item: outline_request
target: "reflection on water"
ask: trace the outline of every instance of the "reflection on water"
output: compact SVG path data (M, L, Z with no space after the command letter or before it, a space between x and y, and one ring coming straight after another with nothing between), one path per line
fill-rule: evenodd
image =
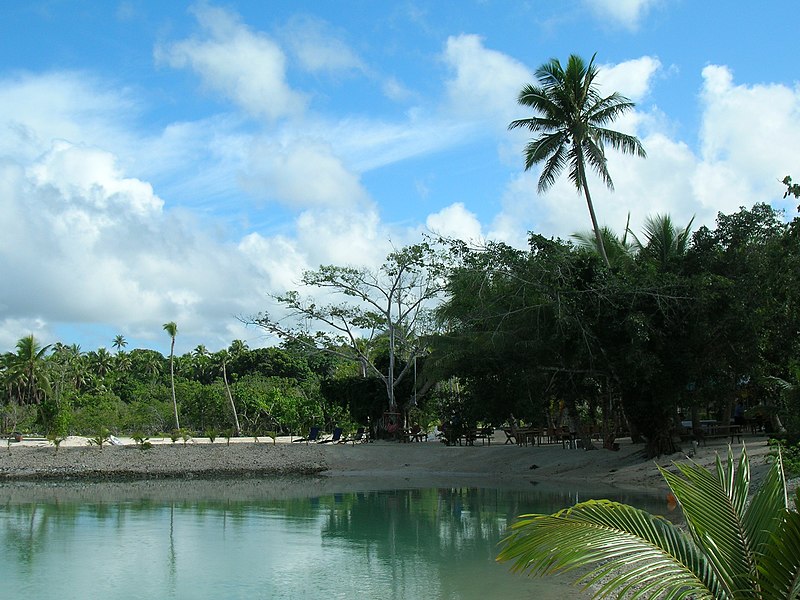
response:
M117 598L300 598L321 595L331 598L492 598L513 594L517 597L564 598L563 582L530 579L508 573L508 566L494 563L498 543L517 515L529 512L551 512L585 498L575 492L504 490L462 487L334 492L318 496L308 495L314 481L298 482L294 497L279 480L251 481L245 499L219 492L206 499L167 493L168 499L160 502L153 494L122 493L110 501L87 500L75 490L87 491L86 486L50 488L49 500L12 499L12 487L0 486L0 581L17 595L38 598L55 593L62 599L102 595ZM666 508L658 498L617 498L658 512ZM190 482L187 489L211 483ZM570 588L567 595L578 598L577 589ZM223 488L236 491L236 485L222 483Z

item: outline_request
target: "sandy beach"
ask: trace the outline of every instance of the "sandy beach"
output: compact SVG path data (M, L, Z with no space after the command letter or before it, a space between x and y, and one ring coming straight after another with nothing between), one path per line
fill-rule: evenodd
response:
M674 470L673 462L687 460L687 454L681 453L651 461L644 458L641 446L622 438L619 451L570 449L558 444L522 447L506 444L498 435L491 445L449 446L436 442L401 443L380 441L362 444L310 444L290 442L289 438L268 439L238 438L230 441L196 438L175 443L166 438L151 439L152 448L142 451L132 439L120 438L117 445L92 446L86 438L69 437L57 448L45 439L29 439L0 446L0 485L21 482L91 480L146 480L216 478L238 479L266 475L286 476L315 474L324 488L326 479L340 487L360 487L433 486L454 483L510 487L555 483L571 483L594 489L613 488L642 491L667 490L657 466ZM769 448L764 436L744 438L750 458L753 479L757 481L768 465ZM727 440L697 447L692 459L701 465L711 466L717 454L727 455ZM733 443L734 454L738 456L742 444Z

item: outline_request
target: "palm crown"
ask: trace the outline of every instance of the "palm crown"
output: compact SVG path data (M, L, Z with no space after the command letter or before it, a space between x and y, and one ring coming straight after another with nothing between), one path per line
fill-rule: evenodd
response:
M539 135L527 144L524 150L526 171L541 162L545 163L538 181L538 192L544 192L550 188L564 169L569 167L569 177L578 191L585 194L599 248L604 261L608 264L588 188L585 170L587 164L612 191L613 182L608 171L605 150L606 145L623 152L645 157L646 153L637 137L609 129L605 127L635 105L617 92L603 98L598 91L595 81L598 73L593 56L588 65L579 56L571 55L565 69L557 59L552 59L540 67L535 73L539 85L525 85L519 94L517 102L534 110L538 116L511 121L509 129L524 128Z

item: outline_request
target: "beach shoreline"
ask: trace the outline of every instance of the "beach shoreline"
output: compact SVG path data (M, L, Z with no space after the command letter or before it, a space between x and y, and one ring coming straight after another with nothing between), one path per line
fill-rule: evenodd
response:
M120 438L117 445L91 446L87 438L69 437L57 448L47 440L28 439L0 447L0 484L19 482L52 482L82 480L103 481L203 478L242 479L264 476L312 475L333 480L348 487L409 485L418 487L463 481L485 487L523 487L533 485L568 483L588 488L615 488L651 492L668 490L658 467L674 470L674 463L689 460L685 453L646 460L641 446L622 438L619 451L570 449L557 444L521 447L496 441L492 445L449 446L436 442L402 443L378 441L364 444L307 444L283 438L273 439L232 438L229 445L224 439L212 443L206 437L174 442L166 438L151 439L152 447L143 451L131 438ZM766 438L760 436L744 439L750 457L753 480L757 481L768 467L769 449ZM728 450L727 440L692 449L691 459L704 466L711 467L717 454L725 458ZM731 447L737 457L742 444L734 443Z

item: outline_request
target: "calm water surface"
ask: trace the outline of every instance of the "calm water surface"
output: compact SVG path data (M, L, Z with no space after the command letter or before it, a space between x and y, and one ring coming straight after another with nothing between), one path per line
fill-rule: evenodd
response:
M533 580L509 573L507 565L496 565L497 544L517 515L527 512L552 512L590 496L573 490L505 490L458 487L312 493L315 481L256 480L245 482L168 482L27 487L0 485L0 580L3 590L26 598L188 598L423 598L427 599L548 598L579 597L577 588L564 588L566 580ZM665 510L663 499L645 495L616 498L657 512Z

